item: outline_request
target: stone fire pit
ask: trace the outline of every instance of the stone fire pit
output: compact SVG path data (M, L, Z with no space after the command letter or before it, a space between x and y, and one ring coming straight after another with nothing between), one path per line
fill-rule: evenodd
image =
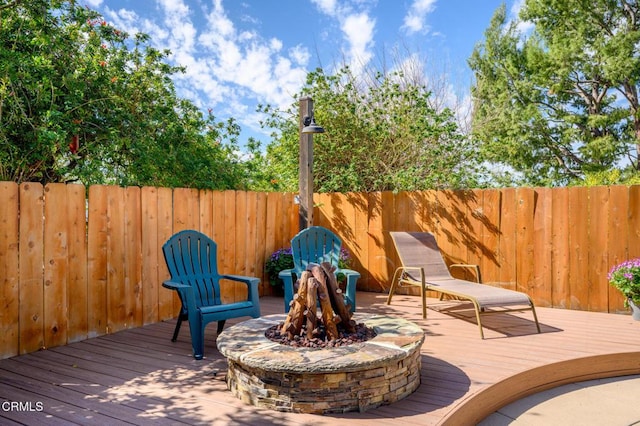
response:
M352 319L374 329L377 335L370 340L346 346L327 348L297 348L271 341L264 335L267 329L284 321L286 315L273 315L250 320L235 325L222 332L217 339L218 350L228 359L227 386L235 396L249 404L281 411L323 414L353 411L362 411L401 400L416 390L420 383L421 356L420 349L424 341L424 332L418 325L396 317L355 313Z

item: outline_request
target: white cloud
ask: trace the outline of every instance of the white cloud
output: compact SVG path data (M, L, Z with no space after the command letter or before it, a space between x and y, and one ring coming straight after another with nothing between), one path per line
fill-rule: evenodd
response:
M344 2L339 5L336 0L311 0L321 12L330 17L337 20L344 37L347 44L346 52L348 61L353 68L358 69L364 67L370 60L373 56L372 50L374 46L374 36L376 21L365 11L355 11L355 7L367 7L367 2L356 0L351 4Z
M301 45L297 45L289 50L289 55L298 66L305 67L308 65L310 58L310 54L308 50Z
M375 20L371 19L366 13L347 15L342 23L341 28L346 37L349 44L349 59L353 62L364 64L368 63L372 56L373 39L375 24Z
M519 18L519 14L521 10L525 5L525 0L515 0L515 1L510 10L510 15L511 19L517 23L516 27L520 34L525 35L529 34L533 30L534 26L533 22L525 21L521 21Z
M188 7L184 0L155 0L156 10L159 15L153 22L139 17L135 12L123 9L117 11L106 8L106 14L114 25L132 34L142 32L149 34L155 47L159 49L170 49L172 62L186 67L186 73L174 77L179 96L193 100L203 110L211 108L217 117L229 116L237 119L242 126L259 132L259 115L252 110L251 103L267 103L280 108L288 107L305 81L310 54L305 48L299 45L285 50L282 39L274 38L265 39L253 31L240 31L227 15L221 0L213 0L209 5L201 4L202 9L194 10ZM199 32L194 24L195 14L203 16L208 23Z
M317 5L317 6L321 11L323 13L330 16L334 16L336 15L337 5L337 0L313 0L311 1Z
M100 6L103 2L103 0L83 0L82 3L87 6L91 8L96 8Z
M414 1L404 19L403 27L407 32L409 34L422 32L426 32L429 28L426 24L426 16L435 9L435 4L437 0L414 0Z

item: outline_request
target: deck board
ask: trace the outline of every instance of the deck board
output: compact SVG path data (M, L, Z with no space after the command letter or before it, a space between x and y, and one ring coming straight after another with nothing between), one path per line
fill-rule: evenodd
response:
M83 424L109 424L272 425L333 425L347 423L357 425L397 425L399 420L406 425L441 424L473 404L480 404L487 391L501 392L498 385L509 382L509 378L534 369L573 359L619 353L628 354L640 351L640 324L628 316L544 308L537 308L542 334L537 334L530 312L485 317L485 339L481 341L473 312L459 311L454 315L429 309L427 320L421 318L420 297L396 295L391 306L385 304L386 295L373 293L358 293L358 311L398 316L415 322L425 330L426 338L422 350L421 386L414 393L402 401L361 413L348 413L322 416L279 412L246 405L231 395L225 385L226 361L215 348L215 325L207 328L204 361L196 361L192 357L187 323L175 343L170 341L175 323L171 321L124 331L0 361L0 401L41 402L45 410L28 412L0 410L0 424ZM261 299L263 314L282 313L282 298L266 297ZM228 327L240 320L228 320ZM640 360L635 373L640 373Z

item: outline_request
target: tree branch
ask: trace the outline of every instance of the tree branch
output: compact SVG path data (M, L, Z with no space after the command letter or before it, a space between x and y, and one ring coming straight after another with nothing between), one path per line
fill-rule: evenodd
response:
M0 5L0 10L1 10L16 6L20 3L21 3L22 0L14 0L14 1L4 5Z

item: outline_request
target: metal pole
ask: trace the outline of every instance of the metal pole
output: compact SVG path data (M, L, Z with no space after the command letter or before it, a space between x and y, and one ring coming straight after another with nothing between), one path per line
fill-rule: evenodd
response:
M313 117L313 101L311 97L302 97L299 102L299 133L300 137L299 164L299 224L300 230L313 226L313 135L309 133L304 135L301 130L304 126L304 117Z

